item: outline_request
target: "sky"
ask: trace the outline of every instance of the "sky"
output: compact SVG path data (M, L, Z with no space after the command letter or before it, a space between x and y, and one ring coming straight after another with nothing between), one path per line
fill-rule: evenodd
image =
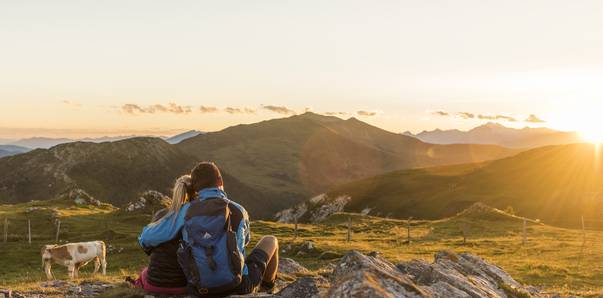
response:
M603 127L599 114L603 105L603 2L546 0L374 1L284 1L128 1L55 0L51 1L0 1L0 140L35 136L72 137L139 134L168 135L190 129L213 131L241 123L250 123L311 111L348 118L353 116L372 124L394 132L457 128L467 129L489 121L497 121L510 127L545 126L563 130L593 131L593 127Z

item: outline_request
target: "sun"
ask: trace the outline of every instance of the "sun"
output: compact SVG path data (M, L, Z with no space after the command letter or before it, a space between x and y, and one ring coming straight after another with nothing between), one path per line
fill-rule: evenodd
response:
M598 144L602 144L603 142L603 128L597 127L590 127L592 128L584 129L580 130L580 134L584 141L591 143Z

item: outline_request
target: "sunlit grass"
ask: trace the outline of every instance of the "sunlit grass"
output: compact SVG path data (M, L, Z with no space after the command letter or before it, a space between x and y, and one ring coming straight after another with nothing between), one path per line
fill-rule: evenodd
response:
M411 221L411 243L407 243L407 221L367 217L354 214L340 214L330 218L322 224L299 224L298 239L294 239L294 225L262 221L252 222L252 244L264 235L271 234L278 236L285 257L292 257L314 271L338 260L319 257L324 252L329 252L336 256L353 249L364 252L379 251L382 256L394 262L421 259L432 262L434 254L442 250L473 253L501 267L522 283L543 287L545 291L589 296L603 292L603 231L588 231L584 247L582 231L578 230L556 228L529 221L527 245L522 245L522 219L512 217L457 217L435 221ZM122 248L124 252L108 254L108 276L92 275L93 266L89 265L82 269L81 280L98 279L119 283L128 275L134 276L147 263L147 257L138 246L136 239L138 233L150 216L145 214L133 215L93 208L71 209L65 206L59 209L65 229L61 237L70 241L103 240L113 247ZM23 205L10 206L0 206L0 212L8 216L15 225L7 244L0 243L0 288L8 287L18 291L37 289L45 277L41 267L40 246L52 242L54 227L42 216L34 218L36 230L33 245L27 245L24 226L16 224L25 220ZM318 249L310 253L298 253L297 246L307 240L313 241ZM123 286L107 294L111 296L133 295L137 293ZM68 279L65 267L54 265L53 270L57 278ZM346 242L348 217L352 219L352 242ZM467 234L467 243L463 243L462 230L464 226Z

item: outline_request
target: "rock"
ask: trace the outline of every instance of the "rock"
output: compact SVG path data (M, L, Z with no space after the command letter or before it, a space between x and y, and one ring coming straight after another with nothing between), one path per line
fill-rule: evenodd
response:
M333 273L332 284L327 297L431 297L431 294L418 286L407 276L401 273L393 264L386 260L378 257L372 257L366 256L356 251L352 251L345 255L340 261Z
M288 258L282 258L280 259L279 260L278 271L285 274L294 275L298 273L307 273L310 271L309 270L301 265L297 262L292 259Z
M326 291L328 287L328 281L324 278L319 276L317 277L304 277L300 278L283 289L276 294L277 297L322 297Z
M397 265L401 272L409 276L411 280L430 292L435 297L516 297L523 296L530 297L542 297L534 287L525 287L516 281L500 268L487 262L476 256L464 253L458 255L451 252L438 252L435 257L435 262L431 264L420 260L415 260Z
M59 198L68 200L73 202L79 206L101 206L101 202L90 195L82 189L78 188L74 188L59 195Z
M307 222L316 223L324 220L333 214L344 211L345 206L351 201L351 197L347 195L335 197L330 197L326 194L320 194L307 201L296 206L276 213L275 218L278 222L292 223L297 219L301 222Z
M341 258L343 255L339 253L331 251L326 251L322 253L321 253L319 257L319 259L326 260L331 260Z
M153 211L158 211L168 206L169 206L170 198L163 194L157 191L152 190L148 190L143 192L139 198L131 202L126 205L125 210L129 212L140 211L150 212Z
M12 298L12 290L8 289L0 289L0 298Z

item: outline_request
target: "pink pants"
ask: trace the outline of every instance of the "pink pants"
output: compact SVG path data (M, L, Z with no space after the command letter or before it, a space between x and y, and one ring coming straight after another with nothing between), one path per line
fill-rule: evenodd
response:
M158 287L151 285L148 281L147 274L148 268L144 268L141 273L139 278L134 282L134 287L142 288L145 292L152 293L160 294L177 295L182 295L186 294L186 288L168 288Z

